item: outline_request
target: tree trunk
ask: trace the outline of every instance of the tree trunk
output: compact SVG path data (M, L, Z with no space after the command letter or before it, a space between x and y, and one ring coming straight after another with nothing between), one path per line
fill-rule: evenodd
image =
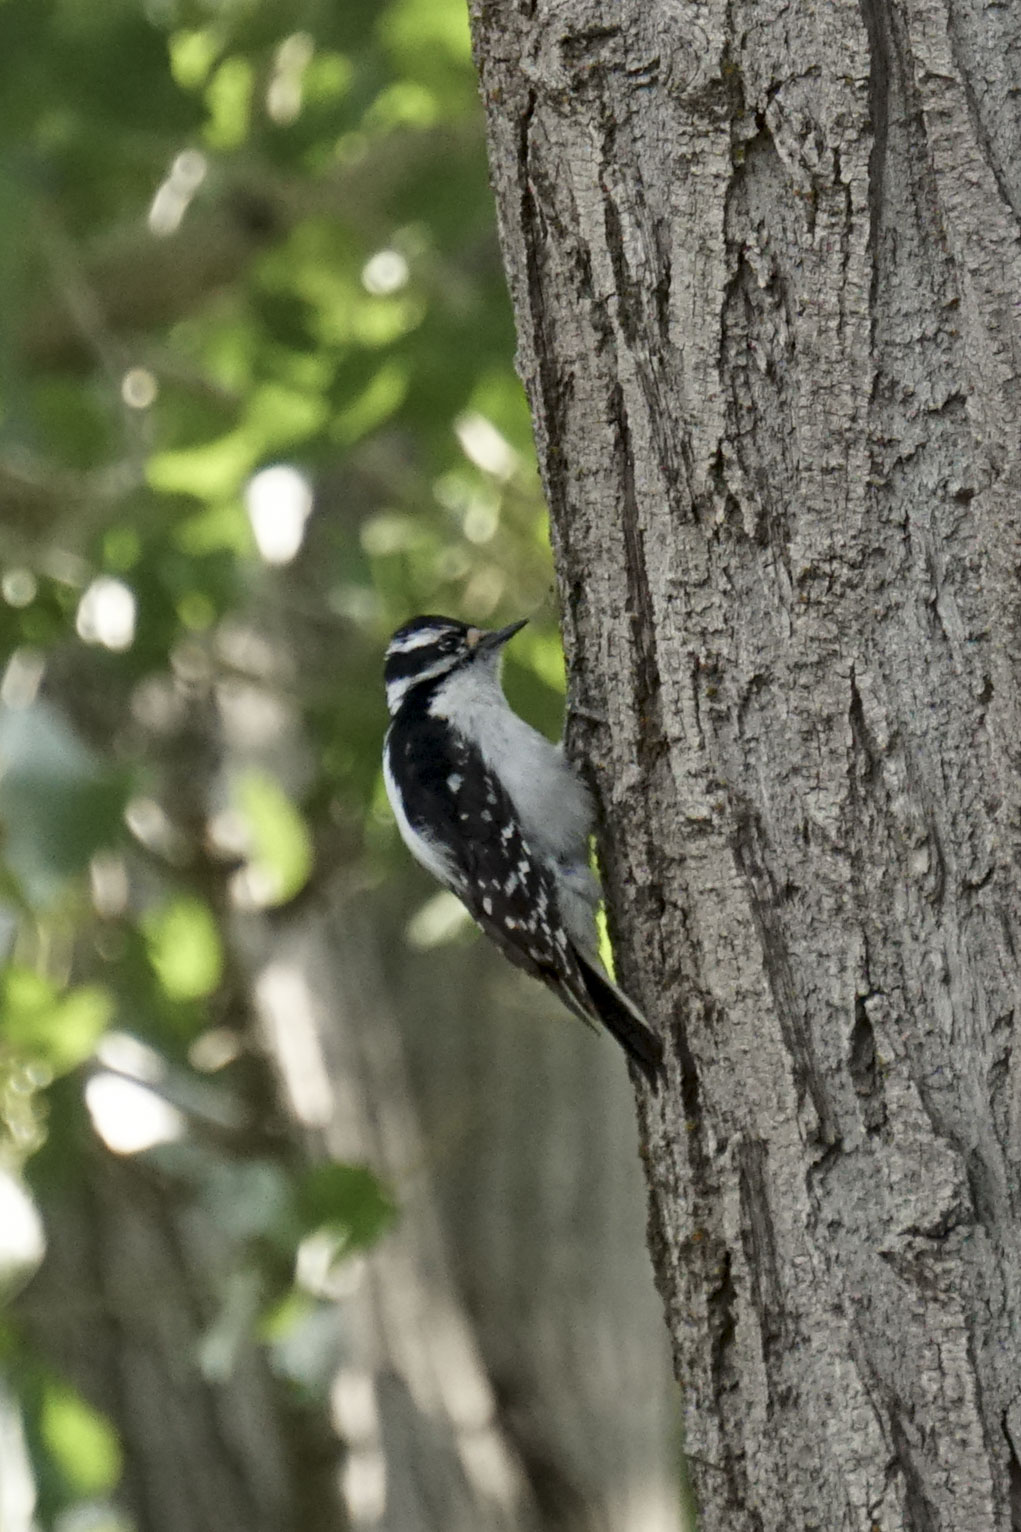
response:
M1021 1414L1015 1037L1019 827L1018 560L1021 154L1021 11L967 0L865 0L859 5L475 0L473 20L502 236L554 533L575 713L573 736L605 815L603 846L624 981L671 1040L668 1086L643 1102L652 1200L652 1249L685 1392L687 1436L705 1531L804 1527L963 1532L1021 1526Z
M234 1352L230 1366L214 1370L193 1365L231 1289L230 1244L197 1198L186 1195L183 1181L139 1160L120 1160L96 1145L82 1142L82 1172L70 1196L55 1195L47 1202L47 1258L17 1304L17 1313L39 1351L114 1423L124 1456L124 1474L116 1492L119 1506L142 1532L289 1532L297 1523L312 1532L340 1532L346 1523L333 1492L332 1455L339 1449L324 1427L318 1434L293 1403L289 1408L261 1350L245 1336Z

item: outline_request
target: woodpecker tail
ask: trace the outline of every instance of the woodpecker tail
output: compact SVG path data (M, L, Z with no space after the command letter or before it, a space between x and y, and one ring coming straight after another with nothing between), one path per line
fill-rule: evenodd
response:
M651 1031L638 1009L585 954L576 950L576 957L593 1012L642 1072L653 1090L657 1092L662 1073L663 1046L659 1037Z

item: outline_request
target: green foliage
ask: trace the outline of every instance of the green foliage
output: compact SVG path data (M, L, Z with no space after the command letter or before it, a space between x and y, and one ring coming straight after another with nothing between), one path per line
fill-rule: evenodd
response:
M34 969L11 963L0 977L0 1047L7 1051L41 1061L55 1077L85 1062L112 1018L111 997L98 985L81 985L61 992L51 980Z
M551 605L548 545L496 246L463 0L2 0L0 21L0 673L0 1161L23 1162L39 1195L73 1187L92 1130L81 1089L95 1045L122 1028L145 1046L183 1102L219 1100L257 1117L228 1041L249 1027L251 1007L232 954L231 910L281 908L336 871L372 896L396 849L392 825L380 802L379 745L385 719L377 672L387 632L416 610L447 610L483 623L534 614L507 666L513 699L547 729L557 728L563 679ZM294 1286L295 1253L312 1238L326 1239L334 1261L379 1239L395 1213L390 1195L366 1166L304 1166L256 1145L219 1159L185 1143L158 1152L232 1246L231 1270L202 1360L225 1368L255 1321L272 1310L276 1345L313 1301ZM26 1402L47 1516L112 1487L119 1468L111 1429L77 1396L54 1382ZM285 464L295 493L309 485L312 508L274 503L263 523L253 510L256 475Z
M40 700L30 706L0 708L0 823L3 829L3 860L27 898L40 906L51 905L73 875L84 870L95 851L119 838L127 788L123 772L105 764L83 746L61 715L48 704Z
M380 1237L396 1216L396 1207L388 1193L368 1167L335 1163L316 1166L302 1177L297 1184L296 1211L303 1230L308 1233L325 1228L336 1236L344 1254L369 1247Z
M220 981L222 972L222 949L217 924L207 904L192 896L181 896L147 913L143 919L143 929L147 939L150 962L166 995L173 1000L196 1000L214 993Z
M264 771L248 770L235 783L235 798L248 832L251 868L263 886L263 902L267 904L283 904L305 885L312 868L312 844L304 820L275 779Z
M62 1382L48 1378L43 1387L39 1419L40 1433L53 1462L59 1469L72 1493L81 1497L102 1495L112 1490L120 1477L121 1457L118 1439L108 1420L95 1410L75 1391Z

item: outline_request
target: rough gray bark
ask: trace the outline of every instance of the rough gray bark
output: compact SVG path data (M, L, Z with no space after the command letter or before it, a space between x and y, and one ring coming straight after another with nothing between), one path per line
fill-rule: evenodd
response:
M687 1436L706 1531L803 1527L965 1532L1021 1526L1021 1364L1015 1066L1019 822L1018 559L1021 158L1021 11L964 0L817 5L681 0L474 0L473 21L503 243L553 528L577 716L575 735L606 818L604 845L623 976L673 1042L668 1088L642 1106L649 1144L653 1252L685 1392Z

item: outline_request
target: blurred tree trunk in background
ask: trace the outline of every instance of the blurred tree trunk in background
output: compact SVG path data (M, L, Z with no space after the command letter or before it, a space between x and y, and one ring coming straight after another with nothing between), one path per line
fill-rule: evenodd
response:
M135 1160L120 1160L96 1143L72 1197L54 1196L47 1203L48 1252L43 1267L20 1303L21 1316L43 1355L116 1425L126 1465L117 1500L143 1532L287 1532L300 1525L312 1532L341 1532L345 1525L334 1486L336 1445L312 1414L287 1403L260 1350L248 1337L231 1348L224 1368L190 1364L204 1353L231 1284L229 1243L208 1213L173 1179Z
M373 907L340 875L328 881L318 910L301 899L292 913L238 924L266 1039L295 1119L309 1128L317 1150L340 1160L366 1160L395 1187L402 1209L399 1225L366 1264L364 1283L349 1298L356 1359L339 1397L360 1388L376 1396L368 1449L385 1462L387 1493L380 1524L387 1532L532 1527L571 1532L676 1532L679 1516L678 1404L643 1235L645 1210L630 1092L617 1050L567 1018L539 987L523 980L483 943L408 952L393 908L378 896ZM273 640L286 666L308 665L315 639L292 625Z
M393 1012L384 986L374 937L354 899L337 900L283 919L247 922L241 932L268 1051L279 1072L285 1102L314 1156L370 1165L403 1192L400 1223L379 1248L338 1279L336 1296L344 1335L330 1387L332 1420L345 1446L343 1494L354 1524L378 1526L382 1532L431 1532L440 1525L455 1532L526 1532L541 1525L527 1477L504 1433L438 1217L435 1192L418 1128Z
M400 1222L339 1299L351 1350L334 1380L335 1420L349 1450L348 1492L379 1477L378 1525L388 1532L548 1528L671 1532L678 1526L675 1404L642 1235L642 1194L620 1080L580 1050L551 1043L559 1017L532 1018L477 964L451 984L415 982L402 1016L432 1060L415 1072L433 1098L423 1134L374 940L355 898L332 900L329 911L249 932L257 1001L293 1112L334 1159L370 1161L403 1198Z
M936 0L840 6L559 3L475 0L474 27L504 248L555 538L580 746L605 815L605 853L626 981L672 1041L669 1088L645 1107L658 1279L671 1325L704 1531L801 1527L966 1532L1021 1526L1021 1352L1015 1039L1018 1022L1019 616L1021 269L1021 11Z
M680 1449L679 1402L645 1243L646 1201L637 1149L632 1093L616 1046L573 1023L543 994L494 962L488 948L479 945L451 972L448 957L437 952L426 1006L402 1005L410 1063L430 1142L441 1159L435 1177L459 1274L506 1425L520 1450L549 1526L573 1529L619 1528L634 1532L674 1532L678 1525ZM450 975L441 987L441 963Z

